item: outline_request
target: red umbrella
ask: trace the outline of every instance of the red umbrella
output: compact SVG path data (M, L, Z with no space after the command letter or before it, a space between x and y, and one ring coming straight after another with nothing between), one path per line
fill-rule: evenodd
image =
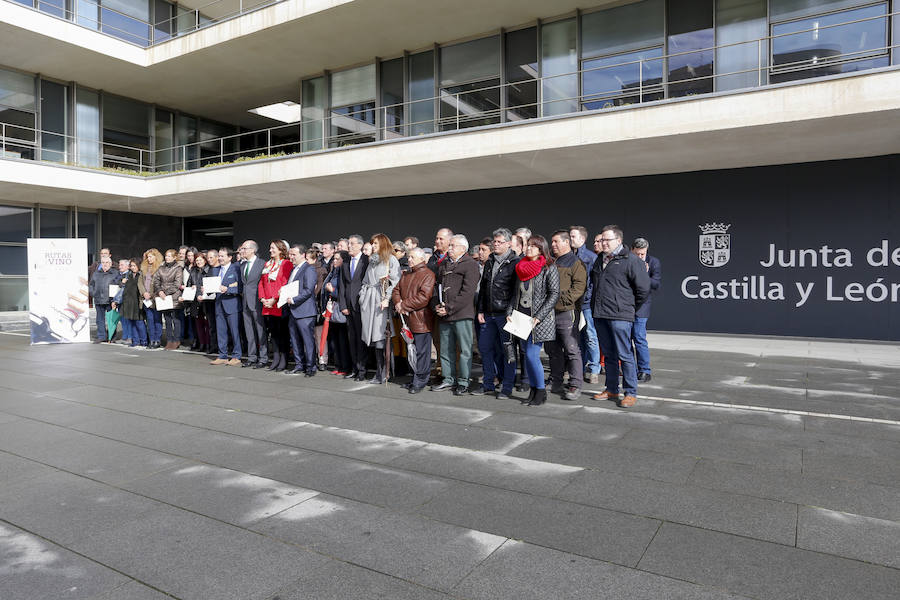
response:
M326 304L326 308L323 314L324 321L319 346L319 352L320 362L324 355L329 327L332 314L333 303L330 299Z

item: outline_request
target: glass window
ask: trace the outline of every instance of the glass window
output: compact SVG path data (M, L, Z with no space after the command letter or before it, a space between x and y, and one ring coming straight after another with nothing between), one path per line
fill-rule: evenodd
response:
M538 73L537 50L537 27L532 27L510 32L505 35L505 72L507 83L506 91L507 97L506 103L508 108L506 116L507 120L512 121L534 118L538 116L537 95L537 81Z
M0 242L25 243L32 233L32 209L27 207L5 206L0 206Z
M26 111L34 111L36 107L35 98L35 80L34 76L6 70L0 70L0 105Z
M182 34L190 32L196 29L197 25L197 13L193 10L180 6L176 6L177 15L176 20L177 33Z
M48 14L62 18L66 18L65 4L66 5L65 0L39 0L37 5L39 10Z
M434 132L434 65L434 51L429 51L409 56L409 89L410 111L410 135L417 135Z
M384 134L385 139L399 137L403 135L402 127L404 115L404 109L403 58L398 58L381 62L381 99Z
M156 148L154 165L158 171L170 171L175 169L173 149L174 141L174 126L173 128L174 115L170 112L165 110L155 109L155 148Z
M331 106L341 106L374 101L375 95L375 65L373 64L337 72L331 74Z
M236 151L237 137L230 137L236 132L232 126L227 125L198 118L198 128L200 155L200 167L211 163L228 162L236 159Z
M716 4L716 27L717 43L719 47L716 52L716 90L730 90L751 87L766 83L764 68L767 62L767 42L756 41L766 37L767 22L766 11L766 0L719 0Z
M889 65L887 53L887 3L867 7L792 21L772 26L772 73L770 79L772 83L849 72ZM868 20L862 20L872 17L884 17Z
M578 91L576 45L576 27L575 18L546 24L542 27L541 36L542 98L543 96L542 114L546 116L576 112L578 104L577 99Z
M177 143L179 147L174 158L177 169L196 169L199 165L196 161L199 156L199 146L197 143L197 122L196 118L186 115L178 115L176 119L176 133Z
M498 123L500 119L500 56L499 35L441 48L441 91L440 96L441 130L449 130Z
M101 20L103 32L123 40L144 46L148 45L150 40L150 0L100 0L101 8Z
M171 38L174 27L173 12L173 6L164 0L154 0L153 33L153 43L160 42Z
M85 166L100 166L100 124L99 93L79 87L76 87L76 132L77 164Z
M329 144L336 147L352 144L375 141L375 65L372 64L331 74L331 105L330 124L331 128Z
M100 28L99 5L97 0L76 0L76 9L77 17L76 21L78 25L96 30Z
M105 166L135 169L149 165L149 156L141 150L149 150L149 105L132 100L104 94L103 99L103 160Z
M583 61L583 105L585 109L606 108L662 99L662 47L587 60Z
M669 97L676 97L708 93L713 90L713 59L714 55L713 0L668 0L668 63Z
M326 84L324 76L306 80L301 83L302 103L301 109L302 151L318 150L323 148L324 144L323 140L326 97Z
M28 310L28 281L27 277L15 277L13 278L0 278L0 311L23 311Z
M779 21L792 19L818 13L822 13L839 10L861 4L860 0L769 0L769 8L772 21Z
M27 275L27 246L0 246L0 275Z
M643 1L583 15L582 20L582 56L586 58L596 56L617 54L637 49L664 45L664 18L665 12L663 0L645 0Z
M68 237L67 217L69 211L54 209L40 208L40 238L64 238Z
M66 162L67 103L67 88L60 84L48 81L41 80L41 159L47 161Z
M95 259L99 258L97 244L97 213L87 212L79 210L77 213L77 238L87 238L88 264L93 263Z

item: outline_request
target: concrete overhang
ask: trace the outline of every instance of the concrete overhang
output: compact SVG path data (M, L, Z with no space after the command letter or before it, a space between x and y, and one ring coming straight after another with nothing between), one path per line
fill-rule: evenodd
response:
M0 0L0 39L4 40L0 64L171 108L251 128L271 126L274 122L246 113L251 108L287 100L298 100L301 77L371 61L376 57L389 57L426 47L574 11L580 4L574 0L557 0L551 4L541 0L455 0L451 2L435 0L287 0L145 49L6 0ZM593 5L611 4L614 0L594 0Z
M0 200L186 216L291 205L514 186L554 182L806 162L900 153L900 69L892 69L729 94L694 98L400 140L146 178L18 160L0 160Z

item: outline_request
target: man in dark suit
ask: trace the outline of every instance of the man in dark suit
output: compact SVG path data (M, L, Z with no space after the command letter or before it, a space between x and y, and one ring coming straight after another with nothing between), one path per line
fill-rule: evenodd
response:
M237 366L241 365L240 357L242 352L239 330L239 316L241 305L240 295L241 291L241 281L237 266L232 264L232 250L227 247L221 247L218 253L219 266L217 275L222 279L215 301L219 356L210 363L214 365L226 364L230 366ZM233 345L231 357L229 360L228 348L229 336Z
M264 368L268 359L268 353L264 321L262 314L262 307L258 295L258 286L264 265L264 261L257 256L258 250L258 244L252 240L247 240L242 245L245 260L240 268L240 273L243 290L242 310L244 326L247 342L247 351L248 361L241 366L245 367Z
M342 285L340 287L342 313L347 316L348 334L351 359L353 372L346 374L344 378L353 378L359 381L365 381L367 352L367 347L362 338L362 327L360 307L358 298L365 272L368 266L368 257L362 253L363 239L359 234L353 234L348 239L348 244L350 260L345 261L341 268Z
M632 340L634 344L638 373L637 377L638 381L647 382L651 380L650 356L646 335L647 322L650 318L652 293L660 287L661 279L661 265L659 259L648 255L649 243L645 238L636 238L632 246L632 252L645 263L650 280L650 293L645 301L635 313L635 321L632 328Z
M302 247L296 244L289 249L289 258L294 266L288 281L287 286L296 281L300 282L298 294L287 300L290 312L289 323L289 330L292 349L297 360L296 367L289 373L298 373L302 372L308 377L314 376L316 372L316 363L317 357L315 346L314 326L317 312L315 290L317 279L317 274L315 266L308 264Z

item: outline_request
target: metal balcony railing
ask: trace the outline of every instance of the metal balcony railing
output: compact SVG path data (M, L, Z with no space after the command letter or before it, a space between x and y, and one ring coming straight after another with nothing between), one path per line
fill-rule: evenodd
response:
M485 125L522 123L549 116L595 113L609 108L668 101L687 96L701 97L727 88L747 90L774 84L887 66L899 45L868 46L840 53L830 46L778 53L779 48L791 49L791 44L781 44L792 36L827 39L826 31L868 22L881 21L887 29L893 13L730 44L617 62L614 57L603 57L613 63L505 84L488 84L458 91L447 88L435 96L389 105L362 102L351 108L334 108L326 115L319 107L312 116L293 123L158 149L135 147L84 139L11 124L0 124L0 156L118 169L149 176L281 155L293 155L458 130ZM715 57L730 52L742 62L741 68L714 72ZM598 82L617 82L613 87L598 87Z

